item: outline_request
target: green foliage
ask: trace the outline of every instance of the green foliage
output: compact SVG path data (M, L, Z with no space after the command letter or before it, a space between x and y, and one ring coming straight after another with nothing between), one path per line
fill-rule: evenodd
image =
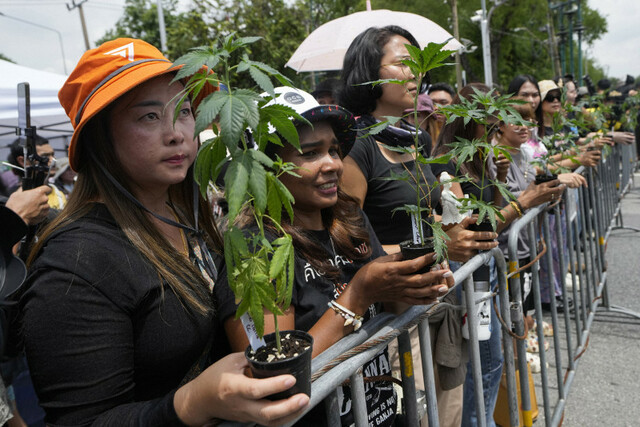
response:
M625 100L621 108L623 113L621 119L621 128L624 130L634 131L638 125L638 118L640 111L640 93L632 96L628 96Z
M496 158L501 155L512 161L511 152L505 147L491 144L489 140L498 124L524 125L531 126L532 123L525 121L513 106L524 103L523 101L512 99L507 95L499 96L493 91L484 94L473 87L475 93L467 98L461 98L460 103L441 107L440 111L447 119L448 124L457 119L463 119L465 126L471 122L481 126L484 134L479 138L471 140L460 138L456 141L449 144L449 154L456 159L457 166L472 161L477 155L482 163L481 177L479 182L471 178L458 178L456 182L468 182L480 189L480 198L472 194L467 198L457 199L461 204L460 213L474 212L478 214L477 223L482 223L486 218L491 223L493 230L497 229L497 218L504 220L501 210L501 206L483 200L483 192L490 187L499 192L505 200L516 200L508 190L505 183L489 178L486 168L491 157Z
M416 160L413 172L407 168L403 173L399 174L392 172L391 176L383 179L400 180L410 183L414 188L417 202L413 205L406 205L394 209L394 211L404 211L419 225L418 229L419 241L414 243L424 244L427 238L424 234L423 226L425 224L431 228L434 244L434 249L440 260L446 257L446 246L443 240L443 233L438 233L436 229L441 231L440 224L433 221L433 217L431 198L431 188L428 181L422 172L421 165L431 163L442 163L449 160L444 158L426 158L419 143L417 131L414 135L414 144L410 147L397 147L385 146L388 150L411 154ZM418 87L429 71L448 65L443 61L451 56L452 51L443 49L445 43L429 43L423 50L411 45L406 45L410 58L400 61L409 68L414 77L413 81ZM367 129L368 135L375 135L402 118L387 116L385 121L374 125ZM409 80L382 79L372 82L367 82L362 84L406 84ZM416 113L418 98L414 97L414 122L418 122ZM425 201L428 208L422 207Z
M282 74L298 85L302 82L303 76L297 75L294 70L285 68L285 64L298 46L308 34L309 13L308 6L305 8L288 1L280 0L194 0L194 8L202 17L212 31L218 37L236 33L240 36L252 35L262 37L265 42L247 47L246 52L255 61L263 65L268 64L278 70L284 70ZM252 87L260 82L265 83L266 79L258 74L265 71L259 65L250 69L249 73L237 73L230 76L230 82L236 86L245 87ZM242 56L234 52L233 59L236 63L242 62Z
M271 311L276 319L277 344L280 340L277 319L290 304L293 282L294 252L292 238L279 226L283 210L293 222L293 196L279 179L282 174L295 174L295 165L280 161L273 161L263 152L269 142L282 145L278 135L282 135L289 143L299 148L299 139L291 118L303 122L307 121L290 108L279 105L264 106L272 97L263 98L255 90L235 88L232 76L245 73L259 89L275 95L272 77L288 84L287 79L270 66L249 58L249 47L259 41L261 37L237 37L231 33L211 45L194 48L175 62L183 66L176 76L175 81L191 75L183 93L192 97L207 83L224 83L229 91L218 91L206 97L196 110L196 133L212 125L215 136L204 143L196 159L195 176L204 196L209 183L216 180L224 164L229 163L224 177L225 193L229 208L229 228L224 232L225 255L229 284L239 304L236 316L249 312L261 337L264 333L264 310ZM242 230L235 223L240 214L252 216L258 231ZM267 223L276 228L280 236L270 243L265 234ZM251 131L258 150L250 143L247 129ZM268 133L269 123L276 129L277 133ZM204 67L212 68L217 74L209 74Z
M495 8L490 21L490 37L492 62L494 74L493 79L499 86L506 87L515 75L523 73L532 74L540 80L554 76L546 29L548 2L539 0L510 0ZM478 24L469 20L481 6L479 0L471 1L457 0L458 15L460 38L468 40L471 46L478 47L474 52L462 54L461 61L468 82L476 82L483 81L483 70L481 34ZM452 0L372 0L372 9L387 9L414 13L429 18L453 35ZM582 0L583 27L583 43L590 44L601 38L607 30L605 18L596 10L589 7L588 2ZM431 82L442 81L455 84L455 71L451 68L441 68L433 71L431 78ZM494 2L486 1L488 10L492 8ZM577 57L577 47L574 51Z
M247 50L255 61L271 64L300 87L310 88L312 75L296 74L292 69L285 69L284 65L298 46L311 31L326 22L354 12L365 10L365 0L354 2L346 0L309 1L305 0L288 1L282 0L193 0L186 11L178 11L178 0L163 0L169 58L177 58L193 47L206 44L211 40L233 33L259 35L267 42L252 46ZM494 9L490 25L494 81L506 86L516 74L528 73L542 79L554 76L546 29L548 4L537 0L511 0ZM160 46L155 0L125 0L125 8L122 18L97 43L120 37L139 37L155 46ZM469 81L483 81L483 67L479 26L468 19L480 8L479 2L458 1L458 9L460 36L478 49L462 56L462 65ZM372 8L410 12L427 17L453 34L451 0L403 0L372 0ZM596 10L591 8L582 1L583 41L590 45L607 31L606 19ZM450 68L438 68L431 71L431 81L455 82L454 70ZM257 80L246 74L231 75L232 84L250 88ZM595 82L604 76L604 70L588 59L586 73L591 73Z
M206 25L198 12L192 9L184 12L178 12L178 0L163 0L162 4L164 20L167 34L167 44L168 52L164 53L170 58L174 59L185 53L191 48L203 43L212 38L213 33L211 28ZM156 0L125 0L124 13L116 23L115 28L108 30L95 44L100 44L118 37L128 37L141 39L159 48L161 46L158 19Z

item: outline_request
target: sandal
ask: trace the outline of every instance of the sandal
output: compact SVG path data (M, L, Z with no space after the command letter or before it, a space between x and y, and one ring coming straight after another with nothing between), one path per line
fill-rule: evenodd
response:
M532 373L540 373L541 371L541 363L540 356L536 354L531 353L527 353L527 361L531 370ZM545 364L547 369L549 368L549 365L547 361Z
M529 331L527 338L525 342L527 352L532 353L539 353L539 340L536 334ZM550 346L549 342L545 340L544 343L544 347L545 351L549 350Z
M552 325L545 321L543 321L543 335L546 337L553 337L554 335L554 331ZM534 322L534 326L533 326L532 330L536 331L536 338L537 336L537 322Z
M540 373L541 371L541 362L540 358L537 354L529 353L527 355L527 361L531 370L532 373Z

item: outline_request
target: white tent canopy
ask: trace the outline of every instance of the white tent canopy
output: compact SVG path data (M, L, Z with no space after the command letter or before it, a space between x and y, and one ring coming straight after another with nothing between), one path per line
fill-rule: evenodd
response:
M15 131L12 127L18 127L18 108L17 85L23 82L28 82L30 86L31 114L31 125L37 127L37 134L49 139L53 147L58 151L57 156L61 157L65 155L63 152L73 130L68 118L58 100L57 94L65 81L67 76L58 74L37 70L0 60L0 161L5 161L9 150L5 147L17 138Z

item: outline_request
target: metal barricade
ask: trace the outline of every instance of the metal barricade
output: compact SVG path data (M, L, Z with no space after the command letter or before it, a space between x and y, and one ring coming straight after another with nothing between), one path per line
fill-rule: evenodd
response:
M580 357L587 348L591 325L601 303L606 309L615 309L609 304L606 290L607 278L605 252L610 233L617 223L622 224L620 202L632 184L634 166L632 146L615 146L596 168L576 170L586 177L588 185L573 192L565 190L562 201L550 206L542 206L532 209L512 225L509 236L509 250L510 282L511 294L517 302L520 297L520 283L515 272L519 271L517 248L518 237L526 233L530 243L530 258L537 261L532 264L532 290L540 352L541 372L540 382L543 398L542 406L546 426L557 426L561 424L567 397L575 376ZM546 251L542 256L546 259L549 291L550 318L553 329L551 360L556 374L549 376L543 326L544 319L541 298L538 247ZM521 396L524 427L533 425L529 413L531 406L528 387L521 387ZM517 347L521 384L526 384L526 355L525 342L518 340ZM564 310L558 314L555 297L554 278L559 282L564 303ZM524 333L520 318L513 319L517 334ZM554 215L555 228L550 228L549 215ZM554 263L559 266L559 277L555 278ZM573 300L573 308L569 307L568 300L569 294ZM557 252L552 253L552 243L556 243ZM573 194L577 194L577 200L573 199ZM553 389L557 395L552 396Z
M589 185L564 194L561 203L533 208L511 225L508 243L508 264L499 248L476 255L453 274L456 284L449 292L461 291L468 307L469 336L468 345L474 383L474 393L478 427L485 427L483 394L476 311L481 300L475 300L472 272L494 259L498 275L498 298L503 322L502 337L510 426L533 425L525 343L525 328L520 287L517 241L521 233L529 237L532 280L532 292L540 347L542 403L545 426L560 426L567 397L570 391L581 356L587 348L590 328L600 304L611 310L606 291L606 270L605 249L612 228L622 225L620 202L632 184L635 167L635 153L633 146L615 146L596 168L576 170L585 176ZM419 426L422 412L418 406L408 329L418 324L426 403L426 416L431 427L439 426L429 325L429 317L437 310L447 307L462 311L463 307L440 302L427 306L415 306L396 316L384 312L370 320L358 331L345 337L315 358L312 363L313 384L309 409L324 403L328 426L341 426L337 390L345 381L350 380L355 426L369 426L365 399L362 366L396 338L401 363L405 426ZM553 360L555 375L549 376L546 359L539 271L541 256L546 258L550 288L550 318L553 329ZM561 293L565 300L565 309L560 318L554 296L554 255L559 264ZM520 380L520 408L516 383L516 362ZM569 293L574 301L573 316L566 303ZM550 249L553 238L560 250L555 255ZM550 229L549 215L554 215L555 227ZM538 254L539 247L547 252Z
M426 398L426 416L431 427L439 426L429 326L429 316L439 309L450 307L462 311L462 306L451 306L445 302L426 306L413 306L399 316L384 314L369 321L359 331L344 338L315 358L312 364L312 375L322 374L313 382L310 408L325 401L328 426L340 426L339 412L336 408L335 389L348 379L359 384L362 380L362 372L358 369L397 337L401 364L403 396L416 396L415 381L413 374L411 351L408 329L417 324L419 328L420 346ZM472 307L467 316L469 324L469 338L468 343L475 389L474 394L477 414L484 414L482 379L477 331L477 305L484 300L475 300L472 273L481 266L487 264L494 257L498 274L498 290L497 295L500 299L501 316L507 325L511 322L511 307L507 296L506 265L502 252L497 248L474 257L453 274L456 285L448 292L456 292L460 287L468 307ZM506 345L511 339L507 331L503 331L507 385L514 397L516 388L513 349L511 345ZM369 426L368 416L364 402L364 388L359 397L352 388L353 411L356 426ZM405 398L404 413L406 426L418 426L420 422L420 412L415 398ZM516 398L509 406L512 423L517 423L518 417ZM478 426L486 426L484 417L478 416Z

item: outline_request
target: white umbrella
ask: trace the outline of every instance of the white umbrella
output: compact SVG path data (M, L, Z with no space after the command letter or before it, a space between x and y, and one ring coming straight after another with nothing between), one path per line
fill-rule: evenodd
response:
M358 34L371 27L382 27L390 25L396 25L406 30L414 36L423 49L430 42L441 43L451 39L445 46L446 49L457 50L461 48L463 44L456 40L444 29L434 22L420 15L383 9L358 12L327 22L312 32L300 45L285 65L299 72L338 70L342 69L344 55L351 43Z

